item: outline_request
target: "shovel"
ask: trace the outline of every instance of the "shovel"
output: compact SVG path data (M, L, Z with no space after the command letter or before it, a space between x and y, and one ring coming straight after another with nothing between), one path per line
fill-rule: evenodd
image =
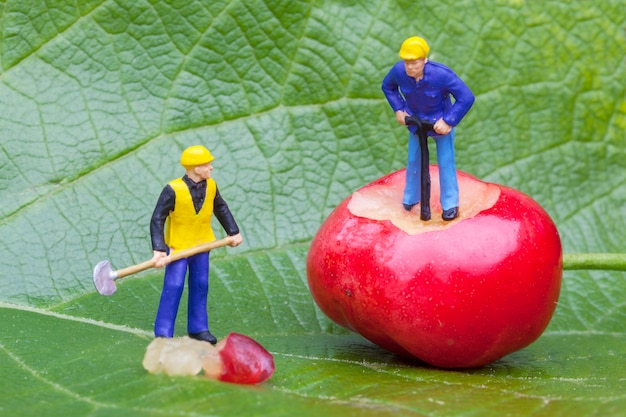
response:
M115 271L112 271L110 262L106 260L100 262L94 267L93 276L94 285L100 294L106 296L112 295L116 290L116 285L115 281L122 278L154 267L155 263L153 259ZM230 236L220 240L212 241L197 245L187 249L176 252L170 256L171 262L185 258L204 252L231 244L233 240Z
M430 194L431 184L429 168L429 160L428 139L427 132L433 129L433 124L422 121L419 117L412 115L405 117L405 125L416 125L421 153L421 166L420 209L421 209L420 216L421 220L426 221L431 219L430 200Z

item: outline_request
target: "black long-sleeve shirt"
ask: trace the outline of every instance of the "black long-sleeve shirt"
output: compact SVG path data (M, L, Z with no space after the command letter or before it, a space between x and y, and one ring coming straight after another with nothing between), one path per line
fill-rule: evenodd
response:
M166 252L167 246L164 240L164 231L166 218L175 207L176 195L172 187L168 184L163 188L156 205L150 223L150 229L152 245L153 250ZM218 189L216 188L213 213L229 236L235 235L239 233L239 229L235 220L227 204L220 194ZM181 178L189 188L196 213L198 213L203 206L206 195L207 185L206 180L196 183L186 175Z

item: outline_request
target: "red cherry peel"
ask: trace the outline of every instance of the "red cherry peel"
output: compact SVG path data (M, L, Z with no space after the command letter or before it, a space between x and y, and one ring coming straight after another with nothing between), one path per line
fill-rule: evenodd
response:
M273 357L264 347L254 340L247 336L237 333L229 333L228 336L216 344L215 350L212 354L204 356L203 367L206 376L222 381L227 382L241 384L257 384L268 380L272 375L275 369L274 364Z
M532 343L544 332L555 310L560 290L562 267L562 249L557 229L547 213L530 197L512 188L484 182L458 171L460 195L460 217L450 222L441 220L437 166L431 166L431 200L432 220L424 222L419 219L419 206L414 207L411 213L404 211L401 203L404 184L404 170L393 173L364 186L341 203L326 219L313 239L307 259L307 274L310 291L321 310L335 322L358 333L389 351L442 368L468 368L484 366Z

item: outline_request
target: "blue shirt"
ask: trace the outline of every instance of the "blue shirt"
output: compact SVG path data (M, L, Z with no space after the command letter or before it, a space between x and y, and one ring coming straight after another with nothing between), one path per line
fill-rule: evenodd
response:
M382 89L393 111L403 110L412 115L416 115L424 121L434 123L441 118L452 127L456 126L467 113L474 102L474 95L466 84L451 69L440 63L429 61L425 63L423 78L418 82L413 78L407 75L405 69L403 61L399 61L391 69L382 81ZM414 125L409 127L413 132L416 128ZM451 96L456 100L452 103Z

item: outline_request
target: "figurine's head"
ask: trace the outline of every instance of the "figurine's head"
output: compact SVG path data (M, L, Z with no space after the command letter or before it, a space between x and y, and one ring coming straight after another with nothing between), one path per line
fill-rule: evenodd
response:
M213 168L211 163L214 159L211 153L203 146L198 145L189 147L183 151L180 160L181 165L185 168L187 176L195 182L210 179Z
M210 163L214 160L214 158L208 149L201 145L197 145L186 148L182 153L180 160L180 164L186 169L190 169L194 167Z
M399 53L401 59L406 61L409 60L414 60L426 58L429 52L429 46L427 42L421 37L414 36L405 40L402 44Z

